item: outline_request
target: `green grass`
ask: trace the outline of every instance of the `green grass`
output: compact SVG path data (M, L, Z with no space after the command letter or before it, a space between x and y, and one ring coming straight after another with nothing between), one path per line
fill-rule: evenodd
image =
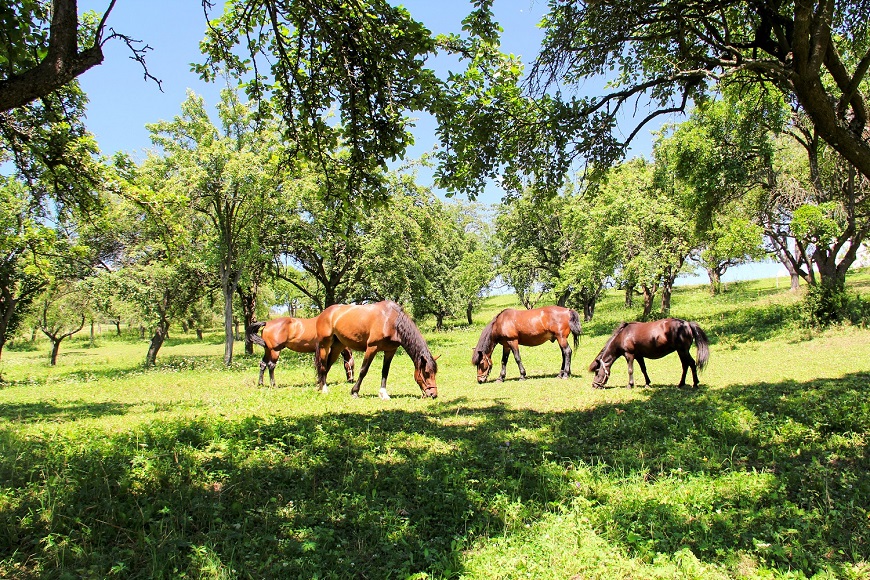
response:
M795 311L797 298L768 280L732 284L726 294L712 298L703 286L677 289L671 314L698 321L711 338L711 359L698 390L675 388L681 369L676 355L648 363L653 388L628 390L625 364L617 361L607 390L592 390L586 369L617 322L638 315L622 308L622 295L610 291L601 302L574 355L572 379L556 380L561 354L555 345L521 349L530 380L520 382L512 359L505 383L477 385L469 356L483 325L514 298L492 297L471 325L435 333L429 320L421 326L439 363L439 400L421 400L407 356L397 356L389 378L390 401L378 400L379 356L355 401L335 367L329 394L316 394L310 357L284 352L276 372L277 389L256 387L259 357L238 357L230 369L223 368L220 336L174 336L162 349L155 369L141 367L148 341L100 336L95 347L78 338L63 343L57 367L47 366L48 343L4 351L0 389L0 577L23 578L273 578L870 578L870 460L867 455L870 418L870 329L846 325L815 332L800 328ZM870 291L870 274L863 272L848 280L852 291Z

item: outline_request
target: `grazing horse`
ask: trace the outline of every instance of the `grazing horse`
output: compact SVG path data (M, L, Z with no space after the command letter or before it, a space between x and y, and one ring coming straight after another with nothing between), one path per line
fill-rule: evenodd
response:
M658 359L676 351L682 363L682 376L678 387L684 387L688 367L691 367L695 389L699 383L695 361L689 353L693 340L697 346L697 369L703 370L709 358L709 342L707 336L697 323L673 318L668 318L652 322L640 322L622 323L616 327L607 343L589 367L589 371L596 373L592 386L596 388L603 388L609 378L611 365L619 356L624 356L628 363L629 388L634 387L633 372L633 361L637 360L646 382L646 386L650 386L651 382L646 369L644 358Z
M473 352L472 364L477 366L477 383L485 383L493 366L491 355L496 345L501 344L503 348L501 372L498 381L504 381L509 353L512 352L519 368L521 381L526 378L526 371L522 364L519 352L519 346L537 346L547 341L558 341L562 354L562 366L558 376L562 378L569 378L572 352L567 340L569 333L574 335L574 348L577 348L579 337L582 332L580 318L576 311L558 306L549 306L528 310L504 309L485 327Z
M253 343L264 347L265 351L260 366L258 386L263 384L264 371L268 367L271 387L275 388L274 370L278 361L280 350L287 348L296 352L305 353L313 353L316 349L316 335L315 318L310 319L289 317L282 317L263 322L255 322L246 329L249 340ZM346 348L341 351L348 381L353 381L354 367L354 360L351 351ZM262 339L258 333L262 327Z
M315 357L320 391L326 392L326 376L330 367L338 357L338 347L343 345L353 350L364 352L364 358L356 381L351 390L351 395L357 397L362 382L376 353L384 351L381 385L379 395L382 399L389 399L386 386L390 365L397 349L401 346L411 358L415 368L414 377L425 397L437 398L436 376L437 365L420 331L399 305L391 301L383 301L374 304L356 305L334 305L327 308L318 316L316 326L318 343Z

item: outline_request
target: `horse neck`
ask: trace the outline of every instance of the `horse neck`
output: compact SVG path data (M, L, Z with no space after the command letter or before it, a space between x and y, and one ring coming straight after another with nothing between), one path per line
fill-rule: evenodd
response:
M404 312L400 312L397 317L396 322L396 329L400 344L411 357L416 369L421 354L428 360L432 360L432 356L424 339L419 330L413 322Z
M485 353L487 355L491 355L495 347L496 343L494 336L494 325L499 316L496 316L484 329L482 332L475 350Z
M597 356L596 359L601 361L603 365L611 365L621 354L617 352L619 344L619 341L617 340L628 325L627 323L621 323L614 331L608 341Z

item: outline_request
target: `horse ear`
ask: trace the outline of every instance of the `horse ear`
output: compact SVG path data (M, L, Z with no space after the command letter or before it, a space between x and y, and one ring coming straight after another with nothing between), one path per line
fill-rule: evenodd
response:
M433 357L433 360L436 361L443 355L440 354L438 355Z

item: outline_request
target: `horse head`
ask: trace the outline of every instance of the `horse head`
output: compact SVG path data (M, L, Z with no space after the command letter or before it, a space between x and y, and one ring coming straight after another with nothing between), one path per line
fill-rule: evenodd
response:
M488 377L492 368L492 362L491 355L481 350L476 349L473 351L472 364L477 367L477 380L479 384L485 383L488 379Z
M596 373L592 383L593 388L604 388L609 378L610 372L609 365L606 365L600 358L596 358L590 365L588 370L591 372Z
M436 384L437 364L435 361L437 357L428 362L426 356L422 354L418 358L415 365L414 377L421 389L423 396L429 397L433 399L437 398L437 388Z

